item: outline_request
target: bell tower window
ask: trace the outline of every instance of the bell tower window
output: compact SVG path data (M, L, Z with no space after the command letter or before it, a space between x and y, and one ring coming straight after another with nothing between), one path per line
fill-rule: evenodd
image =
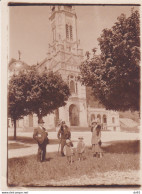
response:
M67 23L66 26L66 38L69 39L69 27Z
M68 78L68 82L71 94L76 94L77 96L78 92L78 89L77 86L78 88L77 84L77 80L75 76L71 75L69 75Z
M72 27L70 24L70 40L73 40Z
M73 41L71 40L73 40L73 36L72 25L70 25L66 24L66 36L67 40Z
M75 84L73 80L71 80L70 83L70 89L71 93L75 93Z

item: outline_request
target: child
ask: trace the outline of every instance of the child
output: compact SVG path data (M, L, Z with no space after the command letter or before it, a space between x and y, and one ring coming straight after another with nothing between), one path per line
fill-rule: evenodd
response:
M80 162L83 158L83 154L85 150L85 144L83 140L83 137L82 136L78 138L79 140L79 141L77 145L77 151L79 159Z
M72 140L67 139L66 141L65 150L65 154L67 158L67 162L70 164L72 164L73 160L72 158L73 154L73 148L72 150L73 145L71 141Z
M92 145L93 157L102 157L102 150L100 146L101 138L101 127L98 123L98 120L96 120L92 122Z

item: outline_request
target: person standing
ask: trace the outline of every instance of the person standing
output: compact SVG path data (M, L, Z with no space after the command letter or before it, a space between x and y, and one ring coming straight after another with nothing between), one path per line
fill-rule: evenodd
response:
M101 125L98 124L96 128L97 132L98 143L97 146L98 146L97 151L97 156L98 158L102 158L103 154L102 155L103 151L101 148L101 143L102 145L101 138Z
M85 144L83 140L83 137L81 136L77 139L79 139L77 146L77 150L78 156L79 161L83 160L83 154L85 151Z
M101 138L101 134L100 130L101 126L98 124L98 120L97 119L93 121L92 120L92 125L91 129L92 133L92 140L91 138L92 147L93 157L98 157L99 154L101 150L100 151L101 147L100 149L100 143L99 143Z
M44 127L43 127L44 125L44 121L41 119L39 119L38 123L38 127L34 129L33 137L36 141L38 144L38 150L37 157L37 161L43 162L45 160L46 156L46 147L49 142L48 137L48 133Z
M65 150L65 154L67 158L67 162L70 164L72 164L73 160L72 156L73 158L73 150L72 146L73 148L73 144L70 139L67 139L66 141Z
M66 121L62 121L61 126L58 132L57 136L60 141L59 143L61 144L61 155L64 156L65 156L64 153L63 149L64 149L65 144L66 146L66 140L71 138L71 134L69 129L65 122Z

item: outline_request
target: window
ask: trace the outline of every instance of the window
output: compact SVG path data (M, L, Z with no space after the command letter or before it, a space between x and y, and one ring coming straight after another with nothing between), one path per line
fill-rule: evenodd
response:
M67 39L72 41L73 39L73 33L72 26L67 24L66 24L66 37Z
M69 39L69 33L68 24L66 24L66 38Z
M99 114L98 113L97 118L101 124L101 115Z
M78 93L78 89L77 82L76 83L76 93Z
M75 93L75 85L73 80L71 80L70 83L70 89L71 93Z
M103 115L103 123L107 123L107 120L106 115Z
M72 27L70 24L70 40L73 40Z
M95 120L95 115L93 113L91 116L91 121Z
M115 123L115 119L116 118L112 117L112 123Z

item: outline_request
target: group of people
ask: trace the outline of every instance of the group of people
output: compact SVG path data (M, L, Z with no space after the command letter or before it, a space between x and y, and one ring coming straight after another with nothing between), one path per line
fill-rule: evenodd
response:
M62 121L60 124L60 126L57 136L59 140L59 149L61 146L61 156L66 156L67 158L67 162L71 164L72 164L73 160L73 156L75 153L73 148L73 144L71 140L71 133L68 127L65 122L66 121ZM38 143L38 147L37 160L41 162L42 162L45 160L46 152L46 147L49 142L48 136L48 132L46 130L43 126L44 124L44 122L41 118L38 122L39 126L38 127L34 129L33 137L36 141ZM92 121L91 125L92 139L91 139L93 156L94 157L102 158L101 139L101 125L100 125L98 120L97 119L93 121ZM84 159L85 147L84 139L81 135L79 138L78 136L78 141L76 149L76 150L79 162L80 161Z

